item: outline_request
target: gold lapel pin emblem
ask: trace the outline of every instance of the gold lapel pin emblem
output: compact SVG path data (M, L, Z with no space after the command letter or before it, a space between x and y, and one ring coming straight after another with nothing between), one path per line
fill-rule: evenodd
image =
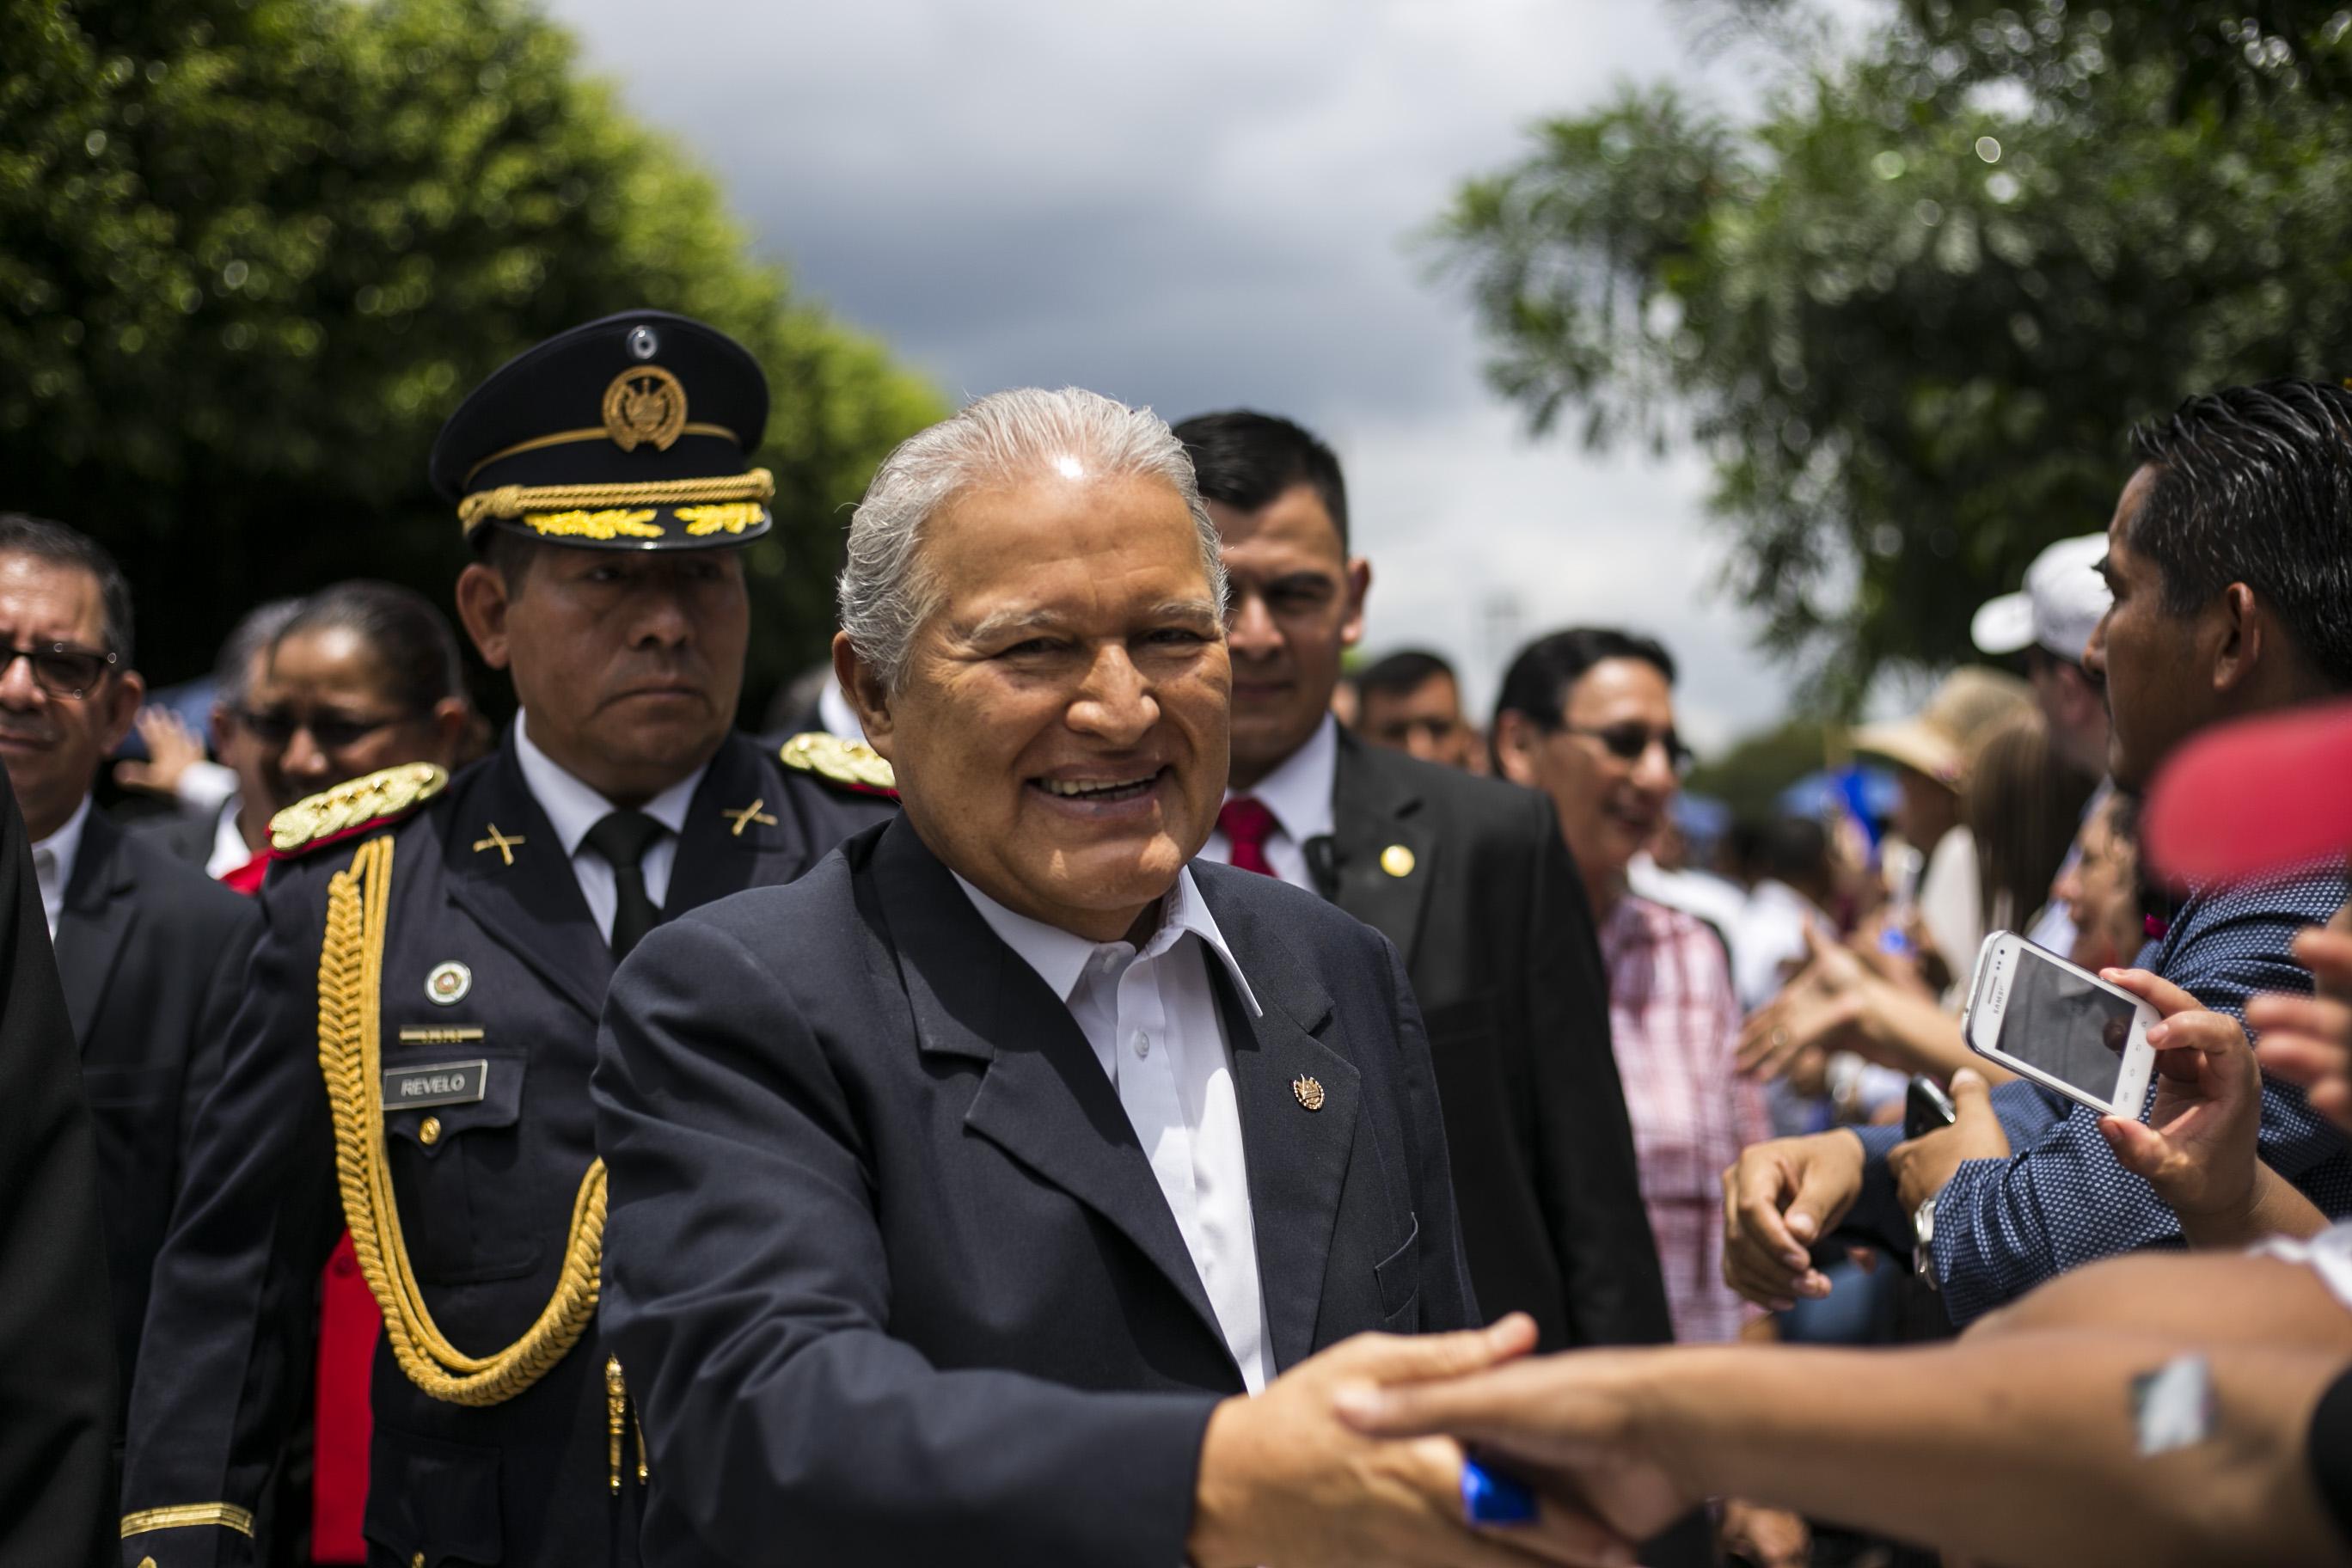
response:
M1292 1081L1291 1089L1299 1104L1309 1112L1318 1111L1325 1103L1326 1093L1318 1079L1311 1076L1302 1075Z
M1393 878L1402 879L1410 875L1415 868L1416 858L1412 849L1401 844L1388 846L1381 854L1380 864L1384 872Z
M757 823L765 826L776 826L778 820L773 815L764 812L764 798L755 798L747 807L722 810L721 815L731 822L730 835L740 837L749 824Z
M524 846L524 836L509 836L502 834L493 822L487 825L488 837L473 842L472 850L478 854L495 848L501 857L504 865L510 867L514 864L513 849Z

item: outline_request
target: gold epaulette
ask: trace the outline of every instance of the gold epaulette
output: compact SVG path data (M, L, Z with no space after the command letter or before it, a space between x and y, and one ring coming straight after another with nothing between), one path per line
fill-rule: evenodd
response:
M856 793L897 798L895 774L890 763L864 743L846 741L824 731L814 731L795 735L782 747L779 759L787 767L815 775L834 784Z
M440 765L416 762L385 769L345 782L300 801L276 815L270 821L271 846L278 856L297 855L408 815L447 787L448 774Z

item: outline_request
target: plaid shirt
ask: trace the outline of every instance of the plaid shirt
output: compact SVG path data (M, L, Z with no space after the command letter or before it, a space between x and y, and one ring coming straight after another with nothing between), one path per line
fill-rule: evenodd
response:
M1757 1314L1725 1284L1720 1268L1723 1228L1720 1175L1746 1145L1772 1136L1761 1086L1737 1074L1733 1062L1741 1016L1723 945L1707 926L1687 914L1630 894L1621 897L1598 932L1611 992L1612 1037L1636 1146L1641 1187L1660 1259L1677 1342L1704 1342L1734 1340L1745 1320Z

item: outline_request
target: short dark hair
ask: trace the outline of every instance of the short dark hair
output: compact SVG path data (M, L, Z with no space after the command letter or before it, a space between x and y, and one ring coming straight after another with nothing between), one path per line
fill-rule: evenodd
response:
M446 617L423 595L404 586L379 581L355 580L332 584L309 596L269 642L272 652L298 634L331 629L347 629L363 639L390 674L393 689L389 695L409 714L422 715L446 698L466 696L459 647Z
M1633 658L1656 668L1671 686L1676 679L1675 661L1661 644L1649 637L1612 628L1574 627L1543 636L1523 647L1506 672L1494 710L1497 719L1507 710L1520 712L1544 729L1555 729L1560 724L1570 688L1595 665L1612 658Z
M214 675L216 700L233 710L244 706L249 695L253 659L273 647L282 630L305 604L301 597L289 597L266 602L243 616L224 641L217 654Z
M520 593L531 565L546 544L512 530L491 522L480 524L480 535L476 546L479 559L499 574L510 596Z
M1345 486L1339 463L1330 447L1301 426L1282 417L1248 410L1228 410L1194 416L1173 426L1173 432L1191 456L1202 498L1249 512L1258 511L1295 485L1306 484L1315 491L1336 527L1343 551L1349 546L1349 530Z
M117 657L116 670L129 669L133 664L135 630L130 584L113 556L94 540L63 523L19 513L0 512L0 554L22 554L91 574L100 589L107 649Z
M1439 676L1460 684L1452 666L1439 655L1417 648L1392 652L1355 674L1352 678L1360 695L1404 696Z
M1814 816L1781 814L1756 828L1751 851L1756 874L1801 889L1821 884L1831 877L1830 837L1824 824Z
M2302 380L2279 380L2188 399L2168 418L2142 426L2132 434L2132 454L2153 472L2151 487L2128 526L2129 545L2155 562L2163 584L2163 607L2173 616L2189 616L2232 583L2245 583L2275 610L2297 649L2334 689L2352 688L2352 394L2338 386Z

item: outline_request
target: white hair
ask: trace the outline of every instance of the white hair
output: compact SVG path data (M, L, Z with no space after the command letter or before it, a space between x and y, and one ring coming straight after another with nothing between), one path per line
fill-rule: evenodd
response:
M939 585L919 560L919 543L929 522L952 500L971 490L1049 473L1095 477L1131 476L1161 479L1175 490L1193 520L1202 565L1214 602L1222 611L1228 592L1217 534L1198 490L1192 464L1181 442L1158 415L1083 389L1023 388L989 395L901 443L879 467L853 518L838 591L839 621L859 658L894 691L901 689L915 636L939 605Z

